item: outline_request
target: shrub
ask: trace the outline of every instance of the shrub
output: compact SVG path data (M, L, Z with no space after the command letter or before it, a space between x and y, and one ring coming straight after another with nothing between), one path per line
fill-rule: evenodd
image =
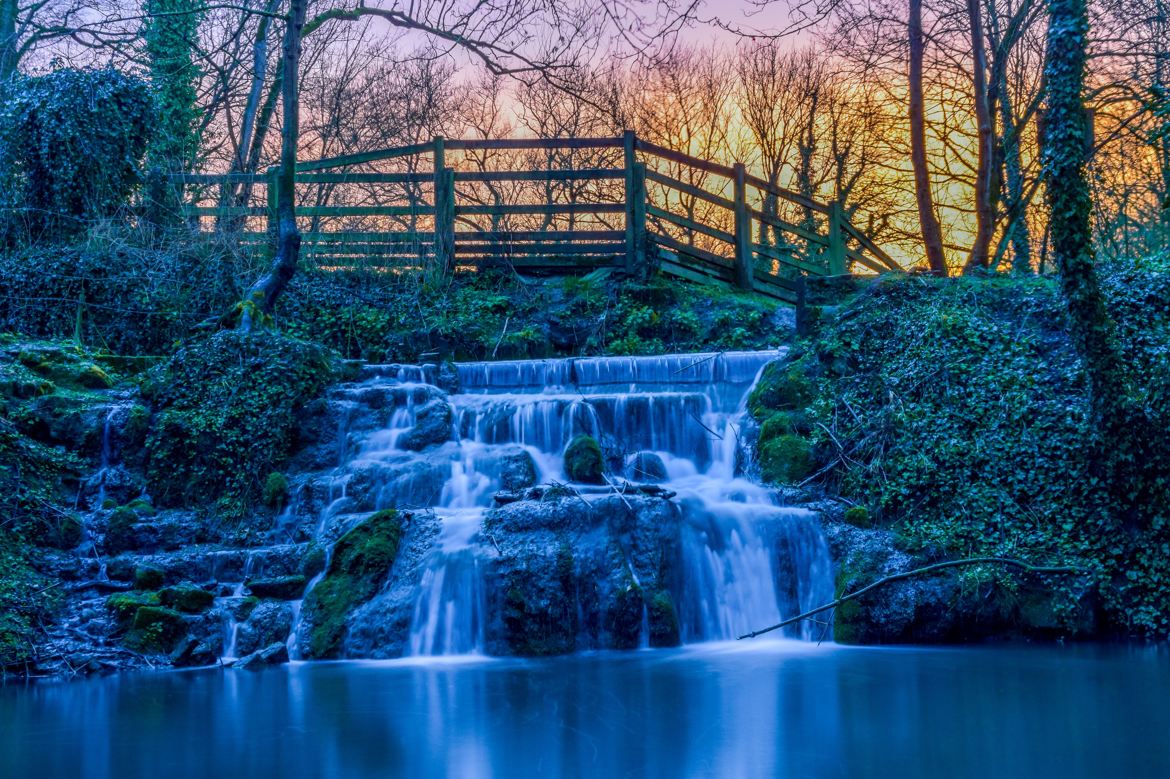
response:
M338 368L334 353L322 347L270 332L247 334L236 331L224 331L180 349L168 362L155 369L144 387L144 394L152 403L157 414L147 441L147 478L151 494L161 506L213 506L225 518L239 519L264 496L264 476L282 467L294 442L297 410L314 398L334 379Z
M147 84L139 79L108 68L91 70L60 69L42 76L22 78L6 88L5 99L0 107L0 165L4 181L6 225L10 240L18 222L34 233L68 234L80 231L89 220L112 216L125 206L140 181L140 168L152 127L152 102Z

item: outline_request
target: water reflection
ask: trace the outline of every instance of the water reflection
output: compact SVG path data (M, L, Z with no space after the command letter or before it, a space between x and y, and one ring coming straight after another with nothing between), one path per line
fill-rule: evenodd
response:
M758 645L596 655L535 662L508 661L308 664L254 674L222 671L131 675L89 682L0 687L0 776L175 779L413 777L814 777L1170 777L1170 658L1162 651L1112 648L931 650L915 649L856 649L778 642Z

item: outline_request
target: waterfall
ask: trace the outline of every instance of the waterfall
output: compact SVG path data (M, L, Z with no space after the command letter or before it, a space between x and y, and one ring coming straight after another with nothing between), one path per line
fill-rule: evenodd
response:
M481 524L502 484L505 461L520 452L531 456L539 482L568 482L562 462L564 448L578 434L594 435L608 452L655 459L661 463L663 488L674 493L682 511L682 582L675 597L683 642L727 640L832 598L828 551L811 512L779 505L773 492L753 482L742 471L741 431L747 421L746 399L766 363L780 356L777 352L727 352L704 354L469 363L456 365L458 391L448 395L438 388L436 367L368 366L365 381L345 391L380 412L377 420L340 433L343 466L330 484L341 484L341 498L329 487L330 502L315 534L321 544L343 532L333 526L350 514L393 507L425 512L439 524L410 599L409 632L402 652L415 655L483 654L488 619L483 570L489 557ZM402 445L436 397L450 404L451 439L415 452ZM788 637L820 638L815 625L790 628ZM345 495L346 484L374 483L352 498ZM648 617L643 606L641 646L648 645Z

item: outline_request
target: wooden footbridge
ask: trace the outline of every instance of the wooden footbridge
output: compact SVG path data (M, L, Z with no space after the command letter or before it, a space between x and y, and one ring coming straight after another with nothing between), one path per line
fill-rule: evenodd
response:
M505 266L529 274L573 274L608 268L638 276L659 272L701 282L719 283L793 302L801 275L842 275L850 272L877 273L901 269L882 249L849 222L840 203L821 203L748 174L742 164L721 165L644 141L628 130L622 137L485 140L436 139L427 143L303 162L297 165L297 208L303 234L302 261L335 268L375 268L390 272L466 272ZM265 174L186 175L179 178L189 192L188 216L208 228L238 230L246 241L262 247L275 220L276 168Z

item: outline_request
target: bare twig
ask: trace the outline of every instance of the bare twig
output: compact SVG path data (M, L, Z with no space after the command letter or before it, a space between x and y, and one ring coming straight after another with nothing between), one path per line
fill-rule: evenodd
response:
M1030 573L1049 574L1086 574L1088 570L1073 566L1035 566L1016 559L997 557L977 557L943 562L912 570L886 576L854 592L844 595L829 603L780 622L774 625L739 636L737 640L754 637L777 630L833 608L859 597L873 590L890 583L941 570L955 567L985 564L995 564L1018 568Z

